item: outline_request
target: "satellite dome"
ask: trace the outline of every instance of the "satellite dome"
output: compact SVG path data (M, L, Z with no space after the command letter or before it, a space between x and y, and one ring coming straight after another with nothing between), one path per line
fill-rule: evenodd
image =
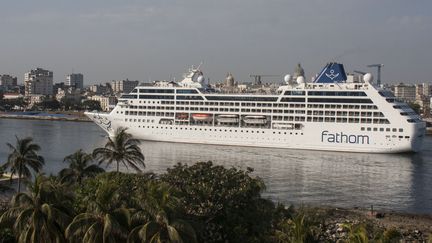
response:
M363 81L367 83L369 83L373 82L373 78L374 79L372 74L370 73L366 73L363 77Z
M299 84L305 83L305 78L303 76L299 76L298 78L297 76L296 82Z
M289 83L291 80L291 75L290 74L286 74L284 77L284 81L287 83Z
M205 79L204 76L200 75L201 76L198 76L197 80L199 83L203 83Z

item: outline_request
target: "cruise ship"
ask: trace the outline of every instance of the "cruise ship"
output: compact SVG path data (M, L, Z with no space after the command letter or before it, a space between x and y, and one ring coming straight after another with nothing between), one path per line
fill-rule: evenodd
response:
M102 128L111 136L118 127L127 127L129 132L136 138L144 140L199 144L213 144L233 146L248 146L295 149L376 153L392 153L415 152L421 150L425 132L425 122L405 103L394 97L392 93L373 84L372 74L365 74L359 82L348 81L343 65L333 62L327 64L312 82L306 82L303 76L292 78L286 74L284 84L279 86L273 93L224 92L218 91L204 82L203 74L199 68L191 68L181 82L165 81L156 81L139 85L131 92L120 97L116 106L110 113L86 112L86 115Z

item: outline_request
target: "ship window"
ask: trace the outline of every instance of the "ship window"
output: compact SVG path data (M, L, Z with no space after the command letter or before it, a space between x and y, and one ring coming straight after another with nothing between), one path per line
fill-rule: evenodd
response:
M340 98L308 98L308 102L323 103L373 103L372 100L368 99L358 99ZM285 97L284 99L286 99Z
M196 90L190 90L182 89L178 89L176 90L177 94L196 94L199 92Z
M403 129L401 128L399 128L399 132L403 132Z
M284 95L305 95L305 91L298 91L295 90L291 91L285 91Z
M408 136L406 136L404 137L409 139L411 137Z
M373 131L377 131L379 130L375 127L374 126Z
M367 131L371 131L371 128L369 127L367 127Z
M361 127L361 131L364 131L366 129L363 127Z
M384 128L380 128L380 131L384 131Z
M139 92L142 93L174 93L174 90L172 89L140 89Z
M390 132L391 129L390 128L386 128L386 132Z
M355 91L351 92L350 91L346 92L334 91L310 91L309 90L308 95L313 96L366 96L365 92L359 92Z
M393 127L392 132L397 132L397 130L398 129L394 128Z

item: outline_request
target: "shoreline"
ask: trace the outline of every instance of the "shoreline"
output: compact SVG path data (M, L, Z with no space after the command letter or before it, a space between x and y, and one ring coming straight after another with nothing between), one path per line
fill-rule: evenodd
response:
M388 210L378 210L371 213L370 209L354 207L348 208L325 206L295 206L293 212L299 213L302 212L315 222L319 222L320 238L320 242L338 242L347 240L347 236L350 230L343 225L362 226L368 229L368 235L375 234L380 231L382 232L394 230L400 233L401 242L427 242L432 239L432 214L423 214L400 212ZM11 197L14 193L10 191L0 193L0 213L9 208Z
M48 116L50 115L44 116L31 115L11 114L1 114L0 112L0 118L7 119L14 119L33 120L44 120L61 121L65 121L84 122L91 122L91 120L85 116L76 116L64 117ZM66 114L64 113L57 113L60 114Z

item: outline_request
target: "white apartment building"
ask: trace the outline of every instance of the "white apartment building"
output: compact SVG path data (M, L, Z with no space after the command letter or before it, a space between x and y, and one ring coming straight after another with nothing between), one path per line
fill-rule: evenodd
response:
M84 84L83 79L83 74L79 73L73 73L66 76L66 83L65 83L67 86L74 87L77 89L83 89Z
M117 103L117 98L114 96L110 96L108 97L96 95L88 98L91 100L99 101L102 109L104 111L110 111L114 108Z
M414 102L416 99L416 86L412 85L409 85L401 83L402 84L395 85L394 88L394 94L395 96L408 102Z
M45 70L41 68L37 68L37 69L32 70L29 72L25 73L24 78L25 90L25 94L26 96L33 95L52 95L53 93L53 72L51 71Z
M139 81L123 80L120 80L116 81L112 81L111 85L112 87L113 92L118 93L130 93L139 83Z

